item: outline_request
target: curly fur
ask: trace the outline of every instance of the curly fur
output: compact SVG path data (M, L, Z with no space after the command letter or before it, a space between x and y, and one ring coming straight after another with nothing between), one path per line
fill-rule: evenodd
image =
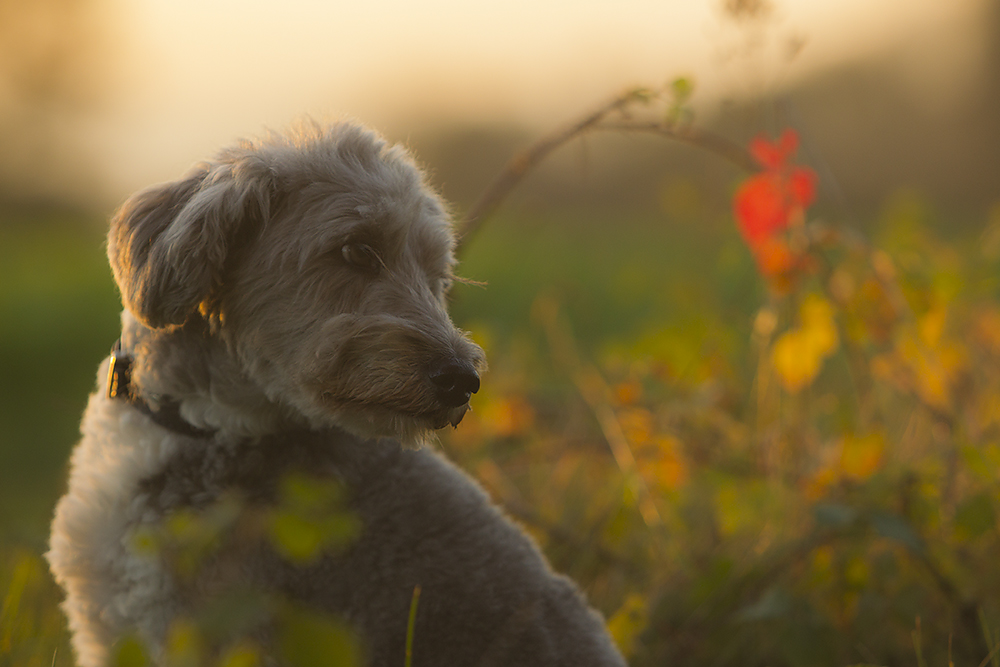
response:
M135 194L113 216L108 239L108 257L123 297L122 347L133 359L132 384L155 412L171 400L185 421L215 435L197 439L165 428L126 401L106 397L106 359L81 424L82 439L72 454L68 492L57 507L48 557L53 573L66 592L65 604L78 660L83 667L106 665L112 643L125 632L137 632L157 652L173 619L198 603L157 559L136 553L132 546L137 529L157 525L178 508L202 508L233 488L262 506L272 503L280 475L298 469L342 482L350 489L350 508L362 520L362 534L345 553L328 553L312 566L291 566L263 544L232 554L226 566L208 570L344 617L360 633L371 666L402 664L408 607L414 585L424 590L415 635L413 665L624 665L599 619L568 580L553 573L532 541L494 507L474 482L424 444L433 430L460 420L485 364L483 351L451 323L444 304L454 262L451 225L444 206L404 150L357 126L305 124L292 132L240 143L180 179ZM443 368L463 378L460 389L442 381Z

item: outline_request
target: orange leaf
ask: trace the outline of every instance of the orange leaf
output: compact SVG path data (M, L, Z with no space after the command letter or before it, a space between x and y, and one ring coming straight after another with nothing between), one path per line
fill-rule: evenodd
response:
M760 273L766 277L778 277L789 273L797 265L797 258L783 240L771 238L762 241L754 247L754 254Z

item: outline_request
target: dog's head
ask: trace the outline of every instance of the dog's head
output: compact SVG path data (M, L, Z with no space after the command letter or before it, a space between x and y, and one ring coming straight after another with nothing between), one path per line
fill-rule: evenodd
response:
M126 307L148 328L181 327L200 317L210 321L212 334L225 342L247 376L275 402L295 410L316 424L335 424L363 436L393 436L410 443L419 442L428 431L461 421L484 366L484 353L451 323L444 303L452 278L454 238L446 210L404 150L355 125L340 124L325 128L309 124L291 133L238 145L179 180L134 194L113 217L107 252Z

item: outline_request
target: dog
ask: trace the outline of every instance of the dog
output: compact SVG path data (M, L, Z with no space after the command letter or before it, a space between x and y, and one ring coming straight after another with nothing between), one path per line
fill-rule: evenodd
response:
M478 485L429 446L435 430L461 422L486 364L483 351L451 323L445 305L455 266L453 229L446 208L407 152L354 123L304 123L290 131L236 144L180 179L136 193L113 215L107 254L124 303L121 338L101 367L81 425L82 438L71 457L68 491L56 508L47 560L66 597L63 604L80 666L107 665L119 637L134 632L160 663L172 622L197 610L224 581L235 581L343 619L358 636L367 666L402 666L407 650L414 665L624 666L598 612L591 609L573 583L552 571L532 539L494 507ZM164 524L176 511L201 511L235 490L252 507L274 505L283 476L296 470L344 485L347 508L361 525L356 539L308 564L288 562L265 539L247 540L204 564L194 581L182 580L161 559L136 549L136 535ZM255 635L267 651L269 630L263 627ZM280 651L264 657L281 664Z

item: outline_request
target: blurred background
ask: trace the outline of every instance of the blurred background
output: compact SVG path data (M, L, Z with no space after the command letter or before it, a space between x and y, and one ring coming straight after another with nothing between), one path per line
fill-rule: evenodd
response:
M176 177L233 140L280 128L302 117L358 119L411 148L460 216L516 151L633 85L656 87L682 76L695 84L686 112L695 124L741 143L793 127L802 141L797 159L819 174L819 196L809 218L862 235L893 258L910 321L938 316L945 338L984 340L982 352L964 348L947 402L928 397L919 380L885 371L885 395L859 388L846 341L805 391L763 384L771 342L760 339L762 312L768 334L803 325L798 314L807 279L780 295L761 276L732 221L731 198L744 173L702 150L649 135L601 133L571 142L534 170L465 250L461 273L489 287L458 286L451 311L488 350L492 370L472 418L440 444L536 534L557 566L582 581L638 664L703 655L702 664L922 664L928 651L943 665L953 649L978 665L1000 638L1000 569L986 555L997 545L999 393L987 388L972 394L978 422L964 422L959 391L974 368L989 388L997 378L996 263L1000 247L1000 4L993 0L576 0L511 0L493 5L455 0L340 2L226 0L0 0L0 560L0 664L69 664L57 596L41 563L52 509L65 484L66 463L97 365L117 337L119 303L102 248L107 216L133 190ZM876 431L881 442L920 441L900 459L880 448L868 468L844 468L854 446ZM853 341L867 360L895 358L905 327L897 307L885 339ZM637 463L623 466L608 431L609 413ZM886 615L896 624L875 638L871 620ZM859 267L845 304L869 284ZM607 389L605 399L587 393L589 372ZM853 311L843 304L836 323L849 326ZM916 501L900 490L928 487ZM857 307L878 310L878 296Z
M474 195L511 149L544 129L582 112L629 85L652 85L683 75L697 82L696 108L704 118L746 123L744 133L772 129L744 116L763 99L788 99L801 130L855 205L876 203L888 189L907 186L972 207L990 196L995 177L998 42L997 5L986 0L845 2L744 0L743 19L726 15L723 0L543 3L516 0L496 6L441 0L417 4L384 0L356 6L297 0L278 12L270 3L121 0L9 1L3 4L2 62L3 194L8 201L48 200L106 210L134 189L173 177L235 138L281 127L302 116L357 118L415 147L459 206ZM663 159L664 146L643 147L638 160L633 146L618 148L631 159L592 161L597 183L606 182L604 171L622 176L598 191L648 206L655 175L643 160ZM580 185L580 167L560 180L562 187L594 192L592 184ZM771 7L764 22L749 17L756 5Z

